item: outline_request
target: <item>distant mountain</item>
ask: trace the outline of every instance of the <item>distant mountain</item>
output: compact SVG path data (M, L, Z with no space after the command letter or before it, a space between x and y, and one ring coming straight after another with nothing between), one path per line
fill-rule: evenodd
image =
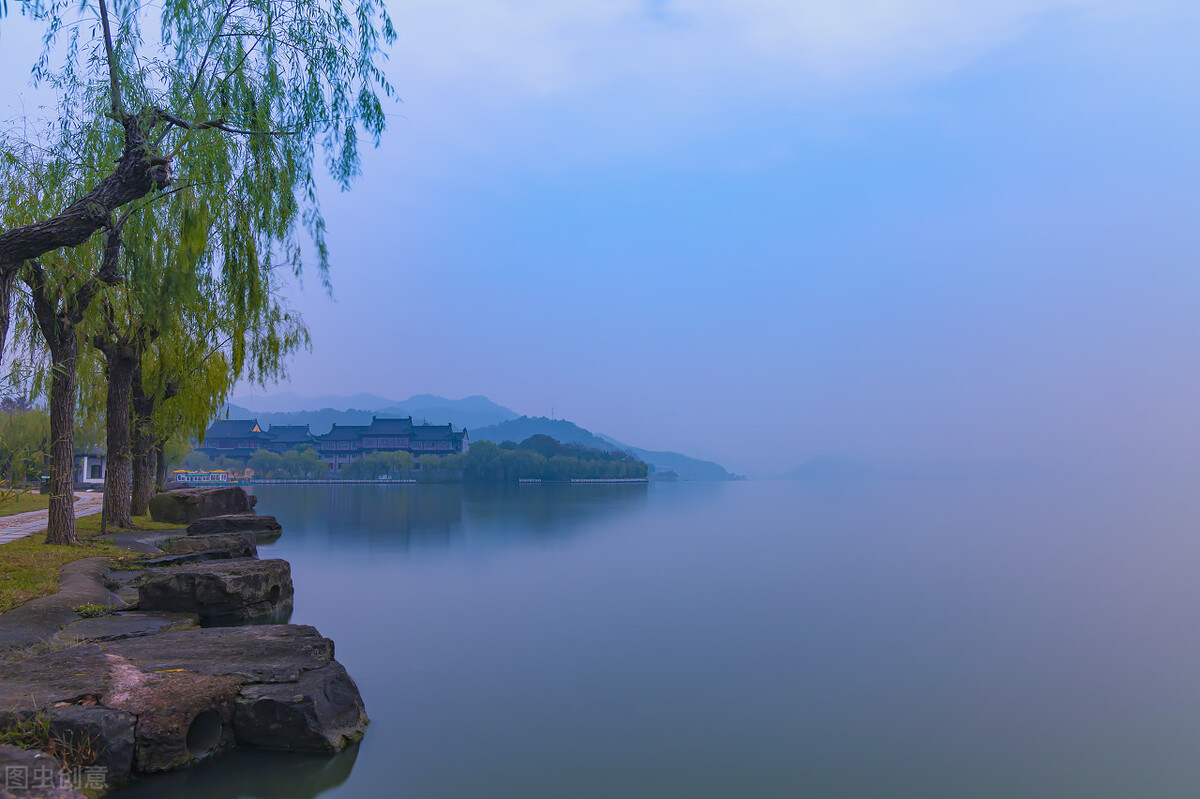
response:
M320 434L328 431L333 424L348 425L370 424L372 416L389 417L412 417L416 423L442 424L451 423L458 429L492 425L518 417L514 411L477 395L455 400L427 394L416 395L404 401L390 400L370 394L305 398L293 393L252 399L253 404L249 405L234 401L227 405L230 418L256 418L261 425L309 424L314 433ZM318 403L305 408L295 408L295 404Z
M622 450L631 452L644 461L652 464L660 471L674 470L683 480L702 481L715 480L719 481L745 479L744 477L730 473L722 466L714 462L694 458L671 451L651 451L631 446L609 436L599 436Z
M668 451L650 451L631 446L628 450L645 462L651 464L659 471L671 470L677 473L682 480L701 481L741 480L746 478L730 473L718 463L694 458L679 453Z
M674 470L680 479L697 481L737 479L718 464L693 458L675 452L658 452L625 445L609 437L595 434L566 420L554 420L543 417L527 417L523 416L497 425L471 430L469 434L472 441L487 440L499 443L507 439L518 443L535 434L544 434L564 443L573 443L609 451L619 450L632 452L637 457L659 470Z
M373 417L413 417L415 423L451 424L457 429L467 428L470 441L520 442L536 434L545 434L563 443L573 443L609 451L628 451L660 471L672 470L683 480L705 481L739 479L716 463L697 459L673 452L650 451L624 444L610 437L596 434L565 420L523 416L482 396L476 395L454 400L434 395L420 394L399 402L370 394L305 397L290 393L234 399L225 408L228 418L254 418L263 426L308 424L313 434L327 433L333 425L368 425Z
M327 395L311 397L299 395L293 392L283 393L261 396L230 397L230 403L257 413L271 412L283 413L325 409L347 410L354 409L370 411L400 404L395 400L368 393L359 393L347 396L339 395Z
M566 420L554 420L544 417L531 417L523 416L499 424L469 430L470 441L488 440L497 443L507 440L519 443L536 434L548 435L561 443L572 443L607 451L618 449L607 440Z

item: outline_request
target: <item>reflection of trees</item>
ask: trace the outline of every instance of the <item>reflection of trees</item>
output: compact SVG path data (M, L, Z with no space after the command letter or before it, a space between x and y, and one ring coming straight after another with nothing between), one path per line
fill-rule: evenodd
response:
M237 750L217 756L211 762L138 781L127 788L110 794L113 799L158 799L169 796L175 799L198 799L202 797L254 797L258 799L311 799L344 783L349 777L360 749L356 744L335 755L302 754L249 750Z
M502 528L506 535L533 539L566 536L602 517L625 512L645 506L648 487L643 483L619 484L469 484L463 486L466 515L473 533Z
M568 484L298 485L255 486L259 512L276 515L283 526L286 540L307 543L369 542L371 546L401 549L535 544L569 537L598 519L639 508L646 502L648 485L638 484Z

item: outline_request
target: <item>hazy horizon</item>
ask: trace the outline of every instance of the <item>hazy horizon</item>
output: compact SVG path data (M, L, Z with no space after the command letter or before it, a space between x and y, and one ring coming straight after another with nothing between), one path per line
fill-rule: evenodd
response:
M947 460L1032 464L1055 468L1200 468L1200 225L1200 53L1194 45L1200 6L1174 0L862 0L837 4L805 0L588 0L567 4L483 0L389 4L400 38L385 69L400 94L380 149L363 151L363 174L348 194L322 186L332 260L333 302L310 271L289 298L311 326L314 351L294 359L290 381L267 392L482 395L523 414L561 417L647 449L679 451L744 473L775 474L828 452L870 462ZM35 31L14 7L0 23L0 118L39 113L25 77L37 51Z

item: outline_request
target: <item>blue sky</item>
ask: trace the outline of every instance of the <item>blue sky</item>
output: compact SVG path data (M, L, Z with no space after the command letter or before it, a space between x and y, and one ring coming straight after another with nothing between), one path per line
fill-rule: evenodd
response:
M540 2L447 0L390 5L400 36L387 69L401 96L380 149L364 154L364 174L350 193L324 192L334 260L332 301L313 276L291 299L311 325L315 349L294 362L290 389L301 393L484 394L523 413L558 415L632 443L716 458L732 468L764 475L828 452L875 460L1006 460L1054 465L1147 462L1192 466L1200 452L1200 225L1200 8L1195 3L1115 0L700 0ZM0 65L8 76L23 74L28 52L11 17L0 23ZM20 81L7 78L0 104L10 117Z

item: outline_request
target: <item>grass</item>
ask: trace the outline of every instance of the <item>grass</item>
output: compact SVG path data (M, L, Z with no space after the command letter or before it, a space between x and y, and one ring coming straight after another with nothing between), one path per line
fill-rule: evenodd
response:
M58 586L58 571L67 563L84 558L97 557L119 558L134 563L141 558L106 541L94 540L99 532L100 515L96 514L76 520L76 530L79 543L74 546L52 546L43 543L44 535L37 533L0 546L0 614L32 599L55 593ZM136 529L159 530L175 530L179 526L153 522L147 517L134 517Z
M0 744L8 745L30 750L38 750L55 757L69 769L73 767L86 767L95 764L106 748L104 740L94 733L78 730L54 730L51 714L45 710L31 714L6 712L0 715ZM97 704L97 697L87 696L74 703L92 707ZM83 790L84 795L99 796L102 792Z
M93 538L99 534L101 515L98 513L76 519L76 531L78 539ZM170 530L180 531L185 525L155 522L148 516L133 516L133 529L147 531ZM110 533L116 530L109 530Z
M30 491L24 491L8 492L0 492L0 517L8 516L29 511L44 510L48 507L49 495Z
M95 603L86 603L73 608L74 611L84 618L95 618L108 615L112 612L111 608L106 607Z

